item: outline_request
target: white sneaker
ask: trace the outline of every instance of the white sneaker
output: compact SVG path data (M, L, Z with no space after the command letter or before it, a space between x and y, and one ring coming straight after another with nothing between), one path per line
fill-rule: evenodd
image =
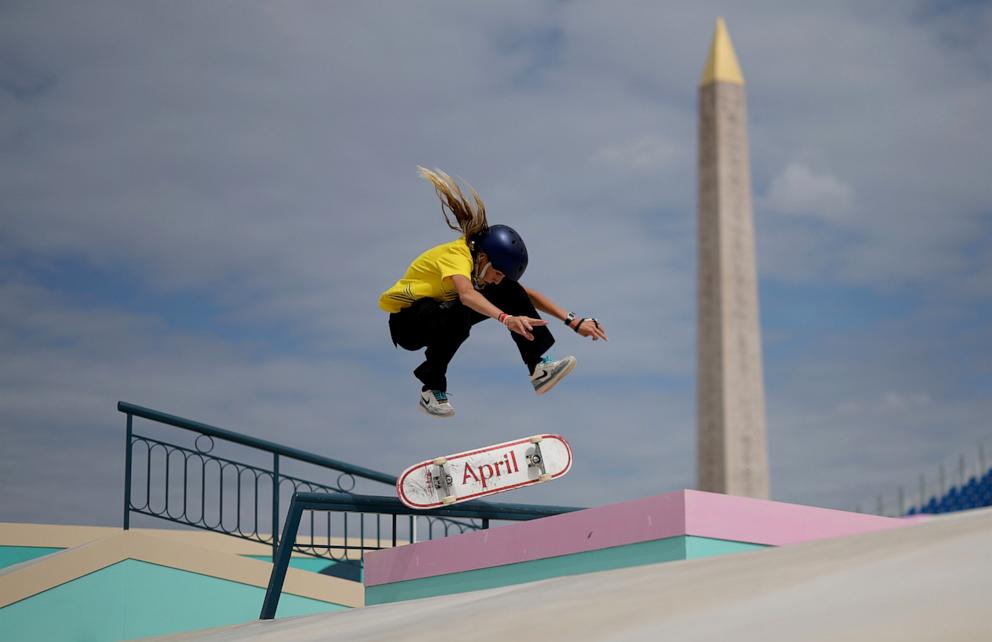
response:
M422 391L419 406L422 411L429 415L439 417L452 417L454 414L454 410L447 397L445 391L433 390Z
M556 361L552 361L550 357L546 356L542 360L535 368L534 372L530 378L535 391L538 395L542 395L550 390L569 373L573 370L577 362L576 358L572 356L568 356Z

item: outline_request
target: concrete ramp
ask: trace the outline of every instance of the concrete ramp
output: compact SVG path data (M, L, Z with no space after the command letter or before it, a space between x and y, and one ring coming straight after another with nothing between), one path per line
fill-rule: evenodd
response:
M538 582L364 608L346 612L246 624L159 639L210 641L263 641L396 640L434 642L440 639L503 642L507 640L670 640L758 642L777 640L876 642L887 640L911 641L992 640L992 508L923 521L908 527L735 554L729 556L668 563L551 579Z

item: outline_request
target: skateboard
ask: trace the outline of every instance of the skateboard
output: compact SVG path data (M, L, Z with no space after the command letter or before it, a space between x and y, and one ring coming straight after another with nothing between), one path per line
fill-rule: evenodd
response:
M571 447L561 435L541 434L483 448L423 461L406 469L397 479L397 492L402 503L410 508L423 510L432 509L544 482L561 477L570 470L572 462Z

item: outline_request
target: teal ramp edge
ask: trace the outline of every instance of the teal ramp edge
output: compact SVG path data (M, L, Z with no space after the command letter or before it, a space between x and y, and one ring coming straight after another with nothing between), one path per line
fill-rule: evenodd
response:
M43 547L7 546L0 546L0 569L48 555L63 550L63 548Z
M291 557L289 565L291 567L317 573L336 563L325 559L311 558ZM272 555L242 555L245 557L271 563L272 559Z
M326 559L316 558L290 557L289 567L316 573L323 572L327 575L350 581L361 582L364 576L364 568L360 565L351 565ZM244 555L248 557L269 563L273 560L270 555ZM339 573L334 571L334 566L338 566Z
M756 549L768 548L768 546L757 544L700 537L690 536L686 538L686 559L694 559L710 557Z
M558 577L621 568L725 554L766 547L762 545L688 536L678 536L663 539L482 569L367 587L365 595L366 605L371 605L493 588Z
M22 642L44 641L101 642L168 634L247 622L257 620L266 589L139 561L128 559L0 609L0 638ZM347 610L348 607L283 593L279 604L278 617Z

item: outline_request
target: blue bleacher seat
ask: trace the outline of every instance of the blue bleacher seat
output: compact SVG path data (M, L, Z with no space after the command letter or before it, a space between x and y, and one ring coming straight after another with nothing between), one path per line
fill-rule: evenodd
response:
M980 476L974 475L959 486L952 486L941 496L932 496L923 504L909 508L906 512L906 516L943 513L973 509L992 505L992 469L988 469Z

